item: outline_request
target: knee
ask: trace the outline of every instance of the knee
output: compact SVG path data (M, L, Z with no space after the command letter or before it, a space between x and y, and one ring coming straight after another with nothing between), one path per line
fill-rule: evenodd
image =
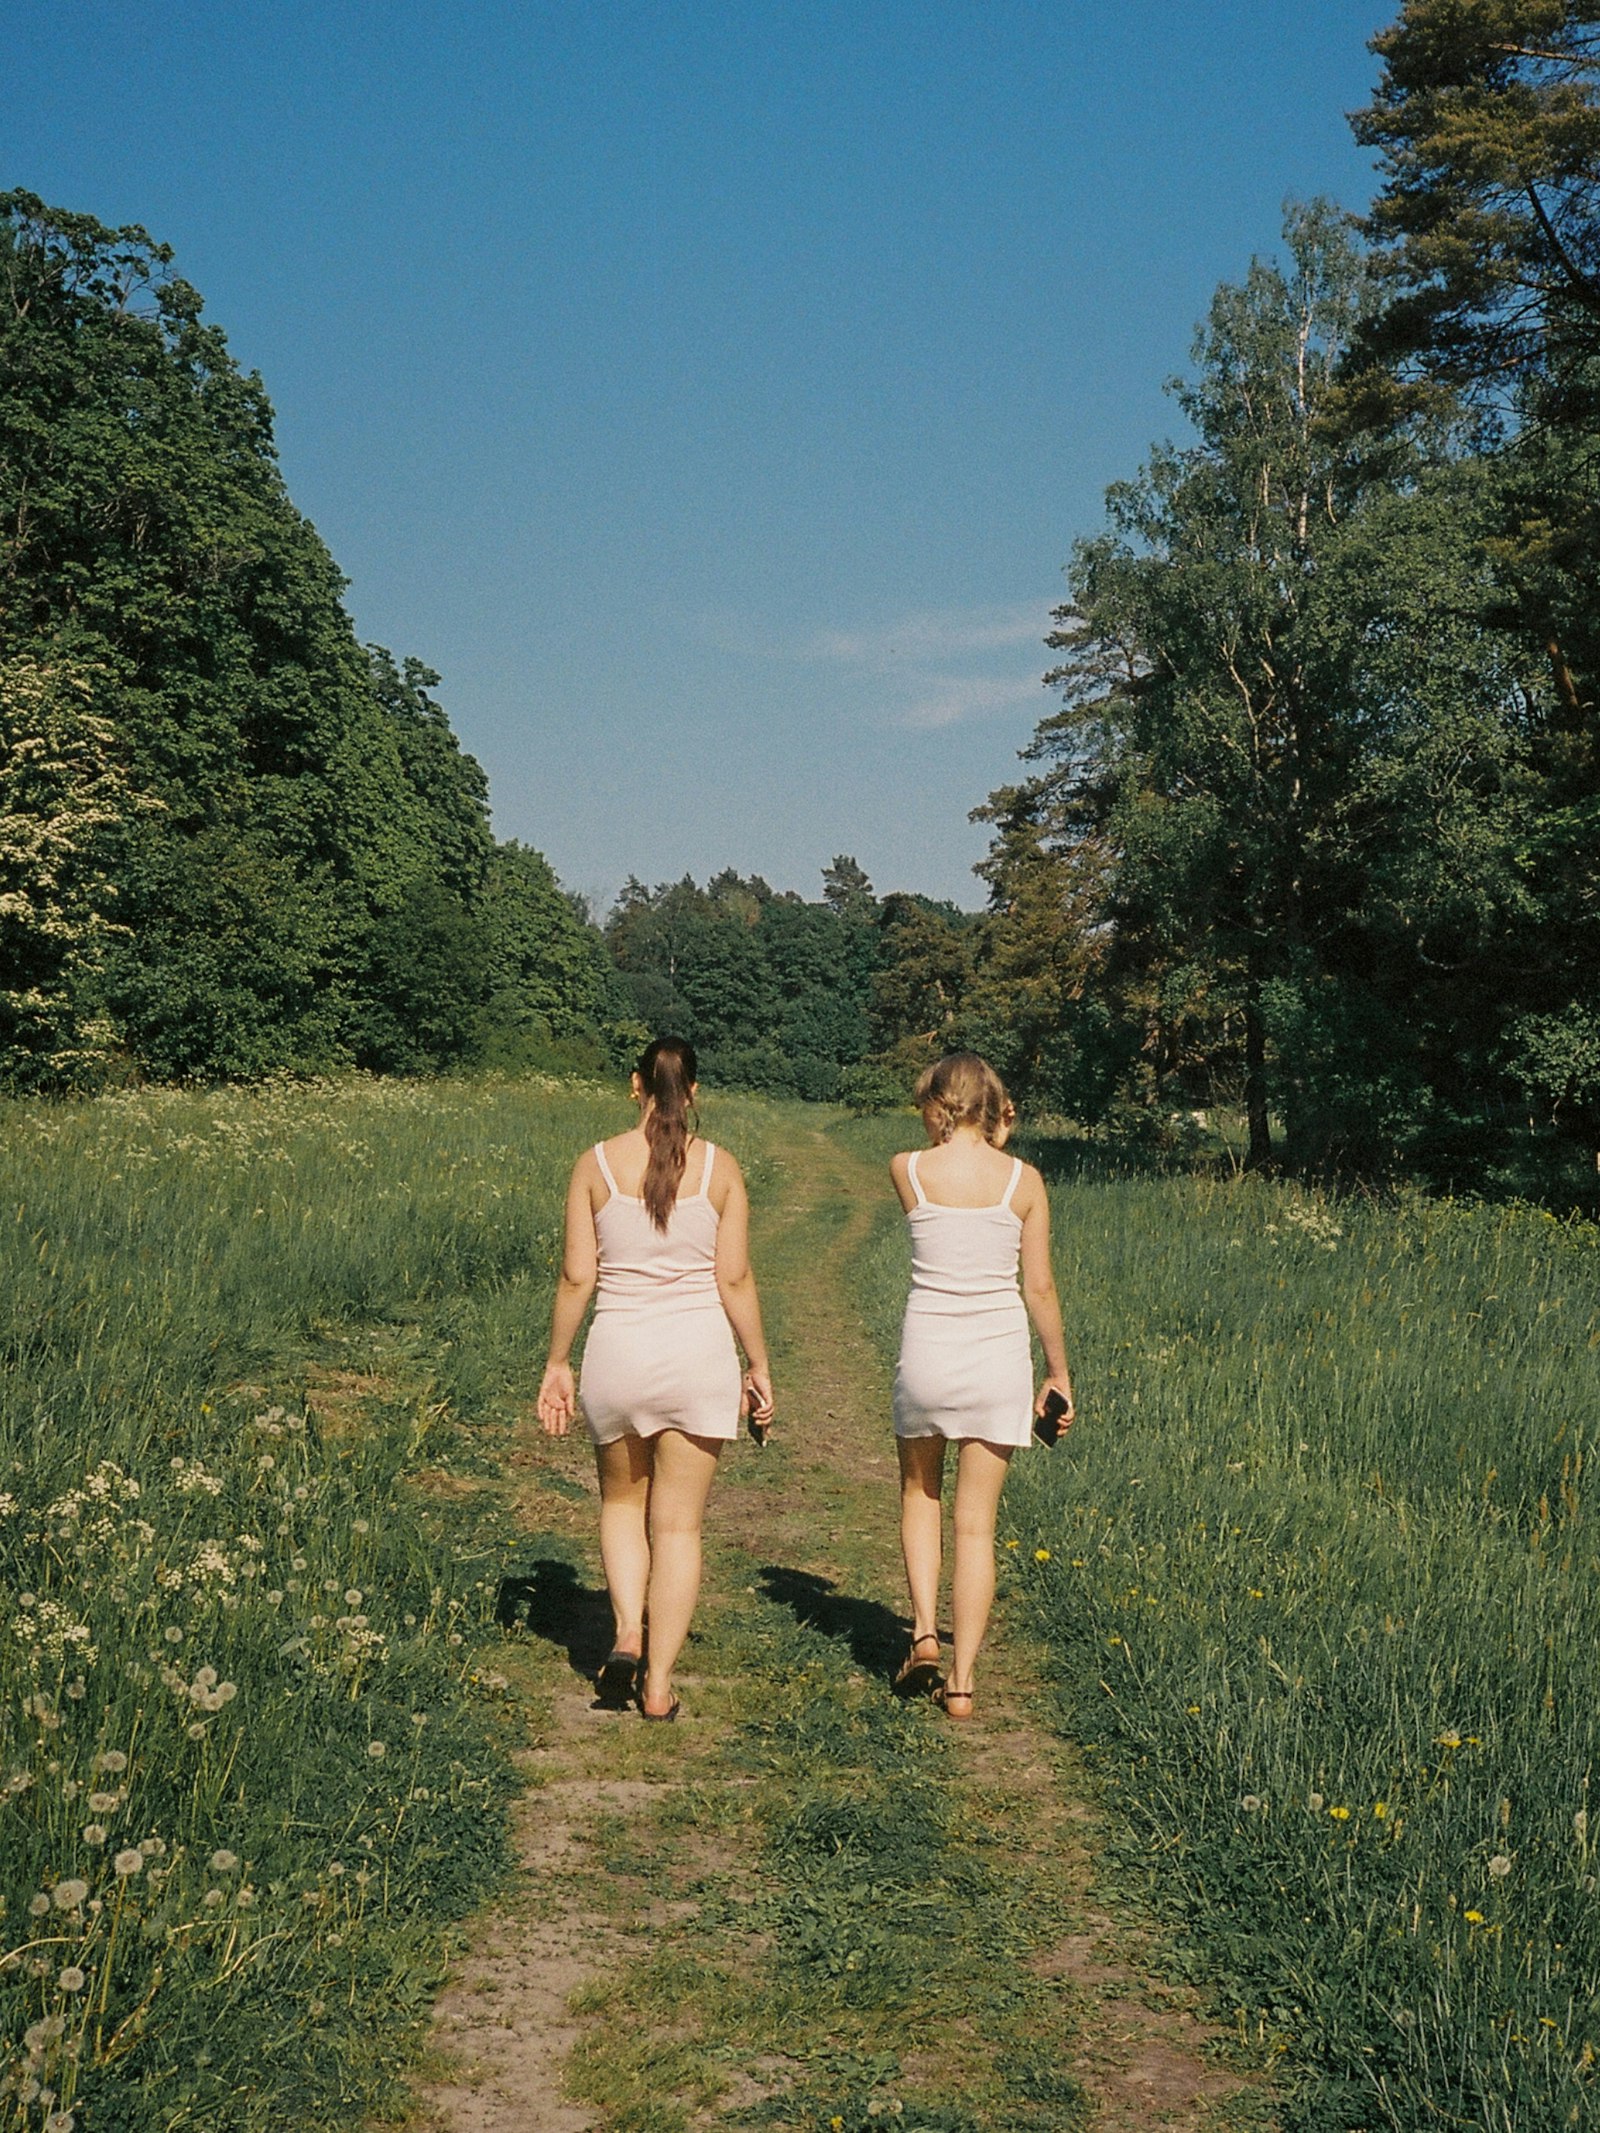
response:
M966 1546L978 1548L993 1547L995 1535L995 1518L986 1512L963 1508L958 1505L954 1514L953 1527L956 1540Z

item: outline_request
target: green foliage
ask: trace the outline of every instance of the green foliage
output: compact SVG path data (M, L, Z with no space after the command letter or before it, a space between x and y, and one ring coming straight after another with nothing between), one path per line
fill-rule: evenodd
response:
M135 805L110 724L93 711L92 675L44 667L23 656L0 661L0 1054L9 1086L62 1091L94 1079L112 1057L113 1030L95 996L108 944L116 933L116 840L133 816Z
M652 889L630 878L607 924L606 939L635 1015L652 1032L676 1031L695 1042L707 1081L822 1101L839 1095L842 1074L860 1062L873 1040L874 984L887 953L884 913L855 861L841 857L825 873L828 896L820 904L773 892L764 881L725 870L702 890L689 878Z
M233 1077L352 1063L418 1072L459 1063L509 1029L593 1047L612 1018L592 940L567 910L535 920L542 860L494 857L483 772L452 735L429 667L355 642L333 558L288 498L275 460L270 409L259 379L242 375L164 246L15 192L0 195L0 638L8 648L0 825L19 870L6 959L12 1085L47 1086L91 1079L118 1059L156 1076ZM52 854L26 824L52 809ZM61 678L46 691L26 679L46 671Z
M1301 1167L1526 1185L1532 1173L1517 1075L1536 1054L1513 1033L1586 1006L1595 910L1577 848L1592 837L1591 757L1551 680L1549 653L1507 594L1507 515L1524 479L1432 415L1395 427L1362 347L1378 296L1372 270L1338 216L1318 205L1290 214L1285 267L1257 263L1241 287L1220 289L1196 344L1196 375L1178 391L1198 441L1157 452L1138 478L1109 492L1110 530L1076 549L1057 638L1064 708L1043 722L1028 752L1034 775L992 797L991 912L965 1014L1032 1100L1090 1123L1211 1103L1245 1110L1253 1166L1275 1159L1272 1120L1283 1120L1286 1157ZM1588 1132L1589 1112L1567 1097L1555 1131Z
M1590 12L1565 0L1407 0L1396 23L1373 41L1385 69L1374 101L1356 120L1358 139L1380 151L1384 185L1370 217L1373 234L1384 247L1391 294L1378 343L1403 355L1418 353L1455 383L1500 394L1520 372L1567 373L1600 354L1600 32Z

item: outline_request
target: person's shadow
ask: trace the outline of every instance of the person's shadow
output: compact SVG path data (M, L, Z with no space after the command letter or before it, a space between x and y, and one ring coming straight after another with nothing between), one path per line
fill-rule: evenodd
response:
M788 1608L799 1624L846 1643L855 1663L864 1670L891 1678L904 1656L911 1624L908 1619L883 1604L842 1594L830 1579L788 1568L768 1565L759 1570L762 1589L768 1597Z
M521 1628L562 1649L574 1673L590 1683L611 1647L613 1618L606 1589L583 1586L575 1566L561 1559L539 1559L527 1573L502 1577L496 1594L495 1621L503 1628Z

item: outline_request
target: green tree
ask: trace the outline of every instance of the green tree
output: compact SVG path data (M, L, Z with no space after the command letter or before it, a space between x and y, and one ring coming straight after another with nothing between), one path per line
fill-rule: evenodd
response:
M15 1089L56 1091L91 1084L114 1055L115 1033L101 998L105 949L117 933L115 871L118 846L137 808L111 725L94 713L93 675L44 666L23 655L0 660L0 1044L6 1084Z
M598 1069L640 1045L649 1033L631 1010L598 929L563 891L543 854L514 840L496 846L491 854L485 911L488 933L488 1003L479 1038L479 1048L493 1063L570 1063Z
M262 1065L321 1065L384 1053L391 1000L395 926L429 882L463 897L484 833L469 760L456 756L418 668L380 672L386 704L342 606L343 582L325 547L288 499L274 456L270 407L258 378L241 374L192 287L171 273L171 253L136 227L113 230L15 191L0 196L0 641L27 658L95 673L95 713L112 727L133 794L155 805L136 812L120 849L118 918L126 933L106 947L105 998L131 1051L159 1072L250 1072Z
M1381 342L1398 356L1417 355L1456 385L1498 396L1527 374L1572 377L1600 358L1600 21L1566 0L1408 0L1395 24L1372 41L1385 69L1372 104L1355 118L1358 139L1380 150L1383 185L1369 218L1391 293L1381 321Z

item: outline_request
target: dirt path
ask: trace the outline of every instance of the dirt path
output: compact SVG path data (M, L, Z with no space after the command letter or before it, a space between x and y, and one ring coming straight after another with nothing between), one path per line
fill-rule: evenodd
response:
M1223 2064L1187 1990L1159 1981L1159 1944L1114 1918L1094 1879L1101 1817L1068 1745L1041 1720L1040 1649L1000 1611L981 1675L981 1721L966 1730L886 1696L884 1681L905 1648L885 1370L851 1300L852 1267L881 1202L881 1180L824 1132L785 1153L777 1200L759 1212L756 1243L778 1356L781 1438L764 1458L743 1444L727 1457L713 1502L702 1618L680 1674L686 1718L670 1730L595 1710L586 1676L610 1628L594 1562L591 1470L575 1452L523 1435L505 1483L537 1554L502 1590L507 1690L529 1716L528 1789L516 1812L522 1887L503 1908L474 1922L434 2020L433 2060L414 2121L443 2133L668 2133L734 2125L856 2133L887 2117L937 2133L1264 2127L1272 2122L1261 2089Z

